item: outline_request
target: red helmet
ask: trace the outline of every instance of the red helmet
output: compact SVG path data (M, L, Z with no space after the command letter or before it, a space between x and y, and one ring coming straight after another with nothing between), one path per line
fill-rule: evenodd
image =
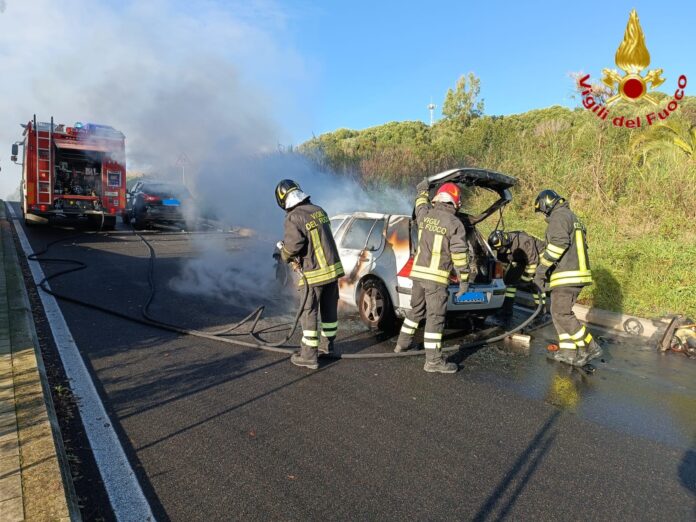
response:
M444 183L438 190L432 202L452 203L458 210L461 204L461 193L459 188L456 184L451 182Z

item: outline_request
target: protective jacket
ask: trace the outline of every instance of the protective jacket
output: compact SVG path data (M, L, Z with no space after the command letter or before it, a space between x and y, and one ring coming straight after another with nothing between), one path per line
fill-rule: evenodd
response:
M427 192L423 192L417 196L415 213L418 230L418 245L410 275L412 279L444 286L449 285L449 277L453 268L457 270L461 281L468 282L469 270L469 247L466 237L465 225L456 217L456 210L452 205L443 203L430 204Z
M298 205L287 212L284 227L284 245L281 251L281 257L285 262L289 262L294 258L299 258L302 269L310 286L319 286L335 281L345 274L339 256L335 241L331 231L329 218L324 210L319 206L306 202ZM300 280L300 286L304 281Z
M588 256L585 227L570 209L567 202L563 202L555 207L546 219L548 225L546 233L547 245L541 257L537 273L546 273L551 269L550 284L551 288L563 286L584 286L592 284L592 278Z
M520 276L520 281L527 283L531 281L536 271L541 254L545 251L545 243L541 240L522 231L507 232L511 242L509 247L497 249L497 257L500 262L509 265L513 265L519 268L520 272L524 269L524 273Z

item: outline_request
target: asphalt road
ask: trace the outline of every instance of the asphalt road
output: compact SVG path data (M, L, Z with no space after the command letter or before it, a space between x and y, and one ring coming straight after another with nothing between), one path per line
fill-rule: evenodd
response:
M420 520L558 519L587 520L693 520L696 515L696 362L677 354L662 356L630 339L607 337L607 356L592 376L544 360L543 345L554 334L548 329L536 331L531 357L507 354L492 346L458 356L462 368L455 376L423 373L421 359L326 362L316 373L293 367L285 357L157 330L63 302L62 312L90 369L128 455L159 520L319 519ZM256 273L272 278L267 258L243 258L251 240L228 234L189 234L158 232L148 234L158 255L155 267L157 294L151 310L159 318L188 327L218 329L239 319L263 301L269 308L264 326L287 320L294 313L290 303L276 299L277 291L265 283L255 296ZM105 237L85 236L53 246L48 256L83 260L89 267L50 282L55 290L137 316L147 295L148 250L137 237L125 231ZM389 351L396 340L379 338L363 328L352 312L341 314L339 341L346 351ZM26 230L34 248L75 231L32 227ZM448 345L461 341L456 332L448 332ZM237 260L233 270L226 266L229 256ZM44 270L50 274L57 266L45 263Z

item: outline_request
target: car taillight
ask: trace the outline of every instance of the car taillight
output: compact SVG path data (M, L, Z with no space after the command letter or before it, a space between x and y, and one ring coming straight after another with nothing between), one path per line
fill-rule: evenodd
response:
M110 214L114 214L116 213L116 209L112 207L110 207L108 213Z
M502 263L498 262L495 263L494 272L494 278L498 279L502 279L504 276L504 267Z
M144 194L144 200L147 202L155 202L160 201L160 198L157 196Z
M409 277L411 272L412 267L414 262L414 258L412 255L404 266L398 273L397 275L400 277Z

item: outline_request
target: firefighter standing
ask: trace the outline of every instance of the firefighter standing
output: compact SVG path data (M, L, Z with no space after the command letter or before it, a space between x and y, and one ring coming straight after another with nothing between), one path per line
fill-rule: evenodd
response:
M458 369L456 364L446 362L442 354L442 343L447 305L449 278L453 268L458 272L460 287L457 297L463 295L468 290L469 262L469 248L464 225L455 215L461 204L460 188L455 183L444 183L437 191L431 208L428 191L429 183L426 178L416 187L418 192L415 204L416 221L418 225L418 244L410 276L413 281L411 300L411 307L406 316L394 352L401 352L409 349L420 322L425 318L424 344L426 359L424 370L428 372L455 373Z
M531 292L535 303L545 305L545 293L539 293L532 283L541 255L545 248L545 243L539 239L522 231L513 231L507 232L500 230L495 230L488 236L488 244L496 252L498 260L506 266L504 281L506 285L506 293L500 317L507 322L512 318L514 303L518 289L525 289Z
M534 277L534 283L543 289L549 275L549 286L551 290L551 313L553 322L558 334L558 350L548 352L553 359L575 366L582 366L591 360L601 355L602 350L586 327L579 322L572 309L583 287L592 284L592 280L586 240L586 231L584 226L571 210L567 201L554 191L547 189L540 192L535 201L535 211L545 214L547 223L546 244Z
M337 310L339 295L337 280L345 274L331 230L329 218L322 208L312 204L307 194L303 192L296 182L286 179L277 184L275 194L278 205L286 211L284 230L284 238L280 254L283 261L293 264L296 269L301 268L309 287L308 297L302 315L303 334L300 351L291 356L291 362L296 365L313 369L318 369L318 351L327 354L332 353L338 325ZM319 313L321 317L321 344L319 338L318 321ZM300 285L304 285L304 280L300 280Z

